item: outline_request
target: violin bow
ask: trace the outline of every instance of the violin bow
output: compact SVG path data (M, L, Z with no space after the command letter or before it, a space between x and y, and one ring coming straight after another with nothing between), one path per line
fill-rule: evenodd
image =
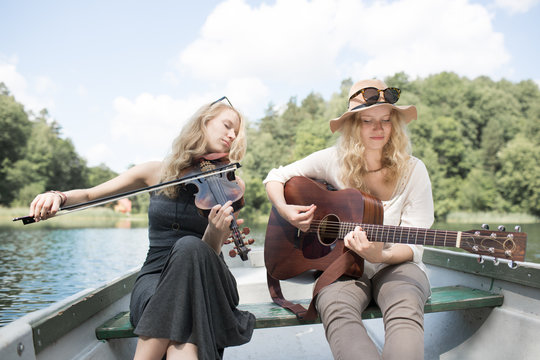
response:
M101 198L78 204L71 205L60 208L55 217L101 205L132 196L149 192L176 185L180 185L193 180L204 178L211 175L225 173L235 171L242 166L238 163L231 163L211 170L165 182L143 188L133 190L122 193ZM35 222L35 219L31 216L25 216L14 218L13 221L22 221L24 225L30 224Z

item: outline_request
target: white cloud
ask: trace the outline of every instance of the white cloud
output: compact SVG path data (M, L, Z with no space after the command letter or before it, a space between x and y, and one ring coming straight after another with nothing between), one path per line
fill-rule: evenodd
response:
M213 13L209 15L201 31L200 37L183 50L179 57L178 68L183 72L208 80L222 80L237 77L256 77L296 83L301 83L315 74L321 77L320 71L327 71L326 77L337 74L333 69L334 61L343 41L335 38L333 30L335 13L337 9L332 1L314 1L310 3L304 0L278 1L272 6L264 4L257 8L252 8L242 0L229 0L217 6Z
M244 0L229 0L220 4L208 17L198 38L179 54L177 67L183 75L188 74L207 81L219 82L238 77L259 78L267 87L276 82L294 85L318 82L331 79L338 81L346 77L387 76L401 70L412 76L424 76L443 71L454 71L462 75L473 77L479 75L498 76L508 74L512 69L506 69L510 56L505 48L503 36L492 28L492 15L483 6L464 0L405 0L372 2L347 0L278 0L272 5L249 6Z
M502 71L510 71L503 68L511 59L505 47L503 35L494 31L491 24L492 15L482 6L470 4L467 0L444 1L405 0L389 3L377 3L371 7L363 10L362 27L371 28L381 27L381 19L384 19L384 24L392 24L391 30L382 28L376 36L364 38L361 42L351 38L350 47L365 55L361 61L354 62L355 78L390 75L399 71L404 71L411 76L425 76L443 71L454 71L461 75L472 77L480 75L494 75Z
M106 163L114 156L114 152L107 144L101 143L97 143L92 146L85 154L85 158L90 166L94 166L98 165L102 163Z
M196 109L189 100L176 100L167 95L154 95L147 93L143 93L135 98L133 101L124 97L119 97L114 100L113 106L116 113L112 121L112 135L117 139L121 139L132 144L137 144L141 146L149 146L161 142L164 135L169 136L177 133L189 115L196 110Z
M43 76L39 76L30 81L18 72L17 67L18 58L14 57L8 58L0 54L0 81L5 84L10 92L18 102L22 103L27 110L31 110L36 113L45 108L51 111L55 109L55 103L50 94L54 92L55 86L53 81L47 77Z
M183 125L198 108L214 97L193 95L186 99L174 99L167 95L155 95L144 93L131 100L124 97L117 97L113 104L115 114L111 121L111 126L110 130L114 144L110 145L115 149L115 158L126 156L131 161L135 163L163 158L168 152L173 140L178 134ZM127 150L122 155L123 150L136 148L139 155L135 158Z
M508 11L512 14L525 13L535 6L539 4L540 0L495 0L495 5L498 7Z
M246 77L248 78L234 78L227 82L225 89L226 89L225 93L234 106L240 110L251 121L255 120L254 116L258 116L265 106L270 100L270 93L268 88L260 78Z
M117 97L113 103L115 114L112 119L110 131L113 139L115 149L137 147L139 154L144 154L138 159L129 159L136 162L163 158L169 150L173 140L179 133L182 127L200 106L226 95L235 107L239 108L246 115L259 111L268 97L268 90L258 78L237 78L229 81L220 90L212 89L208 93L200 94L192 93L188 98L180 99L175 99L167 95L154 95L147 93L140 94L134 100L123 97Z

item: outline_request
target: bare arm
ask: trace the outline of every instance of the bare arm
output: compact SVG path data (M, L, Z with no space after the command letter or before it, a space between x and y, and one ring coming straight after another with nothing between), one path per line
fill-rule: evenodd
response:
M72 190L65 192L67 198L64 206L77 204L136 189L157 184L159 180L161 165L160 161L154 161L141 164L133 167L114 178L108 181L88 189L82 189ZM30 205L29 215L34 217L36 221L43 220L54 216L61 206L62 197L56 193L49 192L37 195Z

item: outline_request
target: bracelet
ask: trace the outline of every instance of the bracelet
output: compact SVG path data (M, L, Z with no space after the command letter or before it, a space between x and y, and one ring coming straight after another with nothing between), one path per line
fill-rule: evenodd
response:
M61 203L60 205L61 207L66 203L67 199L67 195L64 193L60 191L55 190L51 190L47 192L53 193L59 195L61 199Z

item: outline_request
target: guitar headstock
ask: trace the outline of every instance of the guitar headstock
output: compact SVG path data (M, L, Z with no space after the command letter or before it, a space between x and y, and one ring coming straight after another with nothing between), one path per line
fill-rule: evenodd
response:
M506 259L513 262L525 260L526 245L527 239L527 234L520 232L520 228L518 225L515 232L505 232L504 226L499 226L498 231L489 230L488 225L483 225L483 230L471 230L462 232L460 245L459 247L474 254L489 256L501 259Z

